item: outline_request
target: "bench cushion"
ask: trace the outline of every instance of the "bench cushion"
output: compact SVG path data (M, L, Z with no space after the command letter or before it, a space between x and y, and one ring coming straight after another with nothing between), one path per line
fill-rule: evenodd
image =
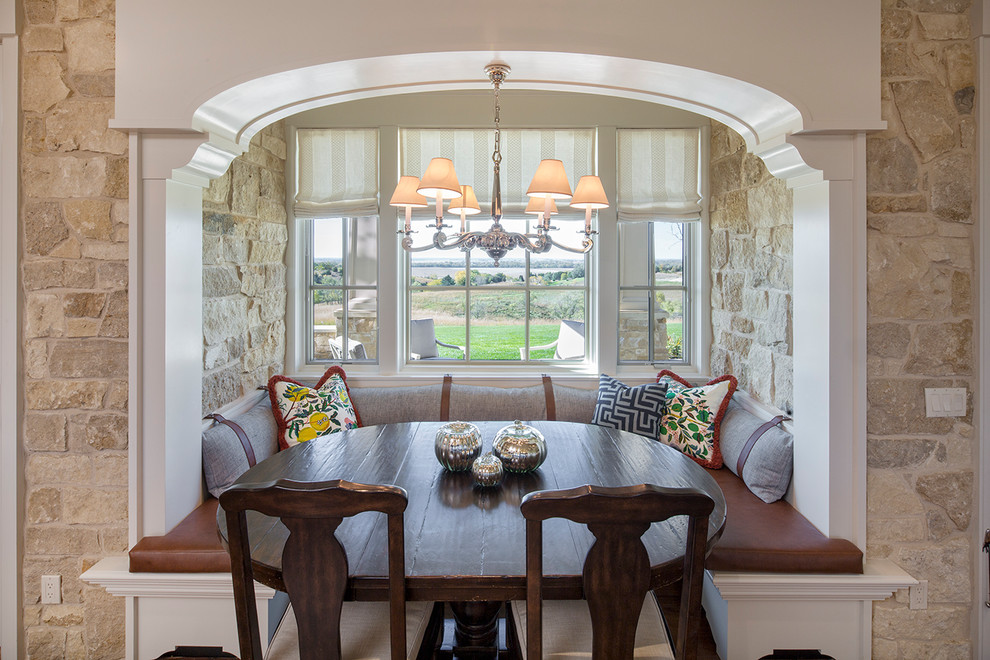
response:
M724 493L727 505L726 522L722 536L706 561L706 569L725 571L787 573L836 573L859 574L863 572L863 553L849 540L828 538L784 500L767 504L754 495L738 477L725 469L708 471L715 479Z
M433 385L394 387L351 387L349 391L352 403L361 419L362 426L368 426L413 421L440 421L442 386L437 384Z
M129 552L129 572L184 573L230 572L230 558L219 537L216 520L219 501L214 498L209 498L194 510L166 535L144 537Z

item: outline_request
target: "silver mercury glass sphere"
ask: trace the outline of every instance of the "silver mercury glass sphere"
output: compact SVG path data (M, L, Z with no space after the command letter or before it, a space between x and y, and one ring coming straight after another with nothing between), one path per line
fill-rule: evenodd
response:
M518 473L529 472L538 468L544 461L547 455L547 446L542 433L533 427L516 420L514 424L504 427L496 433L493 444L493 454L500 459L505 470Z
M435 441L435 453L438 460L447 470L456 471L465 471L470 469L473 461L480 455L482 447L482 437L479 428L469 422L456 421L445 424L438 429Z
M474 460L471 468L475 483L480 486L485 487L497 486L502 481L503 475L503 467L501 461L490 452Z

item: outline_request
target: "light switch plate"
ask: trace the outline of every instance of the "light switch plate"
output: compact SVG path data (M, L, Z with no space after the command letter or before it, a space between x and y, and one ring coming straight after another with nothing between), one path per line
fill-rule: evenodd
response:
M967 393L966 388L925 388L926 412L926 417L960 417L966 415L966 407Z

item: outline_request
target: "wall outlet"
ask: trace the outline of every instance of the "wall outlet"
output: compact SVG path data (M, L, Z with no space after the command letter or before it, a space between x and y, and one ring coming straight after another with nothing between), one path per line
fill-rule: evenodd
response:
M967 393L966 388L925 388L926 406L926 417L958 417L966 415L967 403Z
M909 608L912 610L922 610L927 609L928 601L928 580L920 580L918 584L910 587L909 592Z
M41 578L41 584L42 588L41 599L41 604L57 604L61 603L61 579L60 575L43 575Z

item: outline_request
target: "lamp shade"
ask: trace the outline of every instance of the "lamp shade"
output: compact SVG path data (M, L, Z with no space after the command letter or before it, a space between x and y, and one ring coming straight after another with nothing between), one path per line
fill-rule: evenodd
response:
M545 203L544 198L534 196L530 198L524 212L528 214L538 215L543 214L545 207ZM555 202L551 198L551 208L550 215L556 215L559 213Z
M599 176L588 175L581 177L576 187L572 198L569 205L574 208L587 209L600 209L607 208L609 203Z
M533 178L527 191L527 196L544 198L548 196L555 199L566 199L571 197L572 193L563 164L560 160L550 159L543 159L540 164Z
M417 177L408 175L402 175L394 191L389 203L391 206L400 207L415 207L419 208L428 206L429 200L425 197L417 192L420 182Z
M442 199L453 199L461 196L461 189L451 160L446 158L433 158L423 176L416 192L429 198L434 198L439 195Z
M449 212L458 212L467 215L472 215L479 214L481 211L474 192L472 186L468 185L461 185L461 197L456 199L452 200L448 208Z

